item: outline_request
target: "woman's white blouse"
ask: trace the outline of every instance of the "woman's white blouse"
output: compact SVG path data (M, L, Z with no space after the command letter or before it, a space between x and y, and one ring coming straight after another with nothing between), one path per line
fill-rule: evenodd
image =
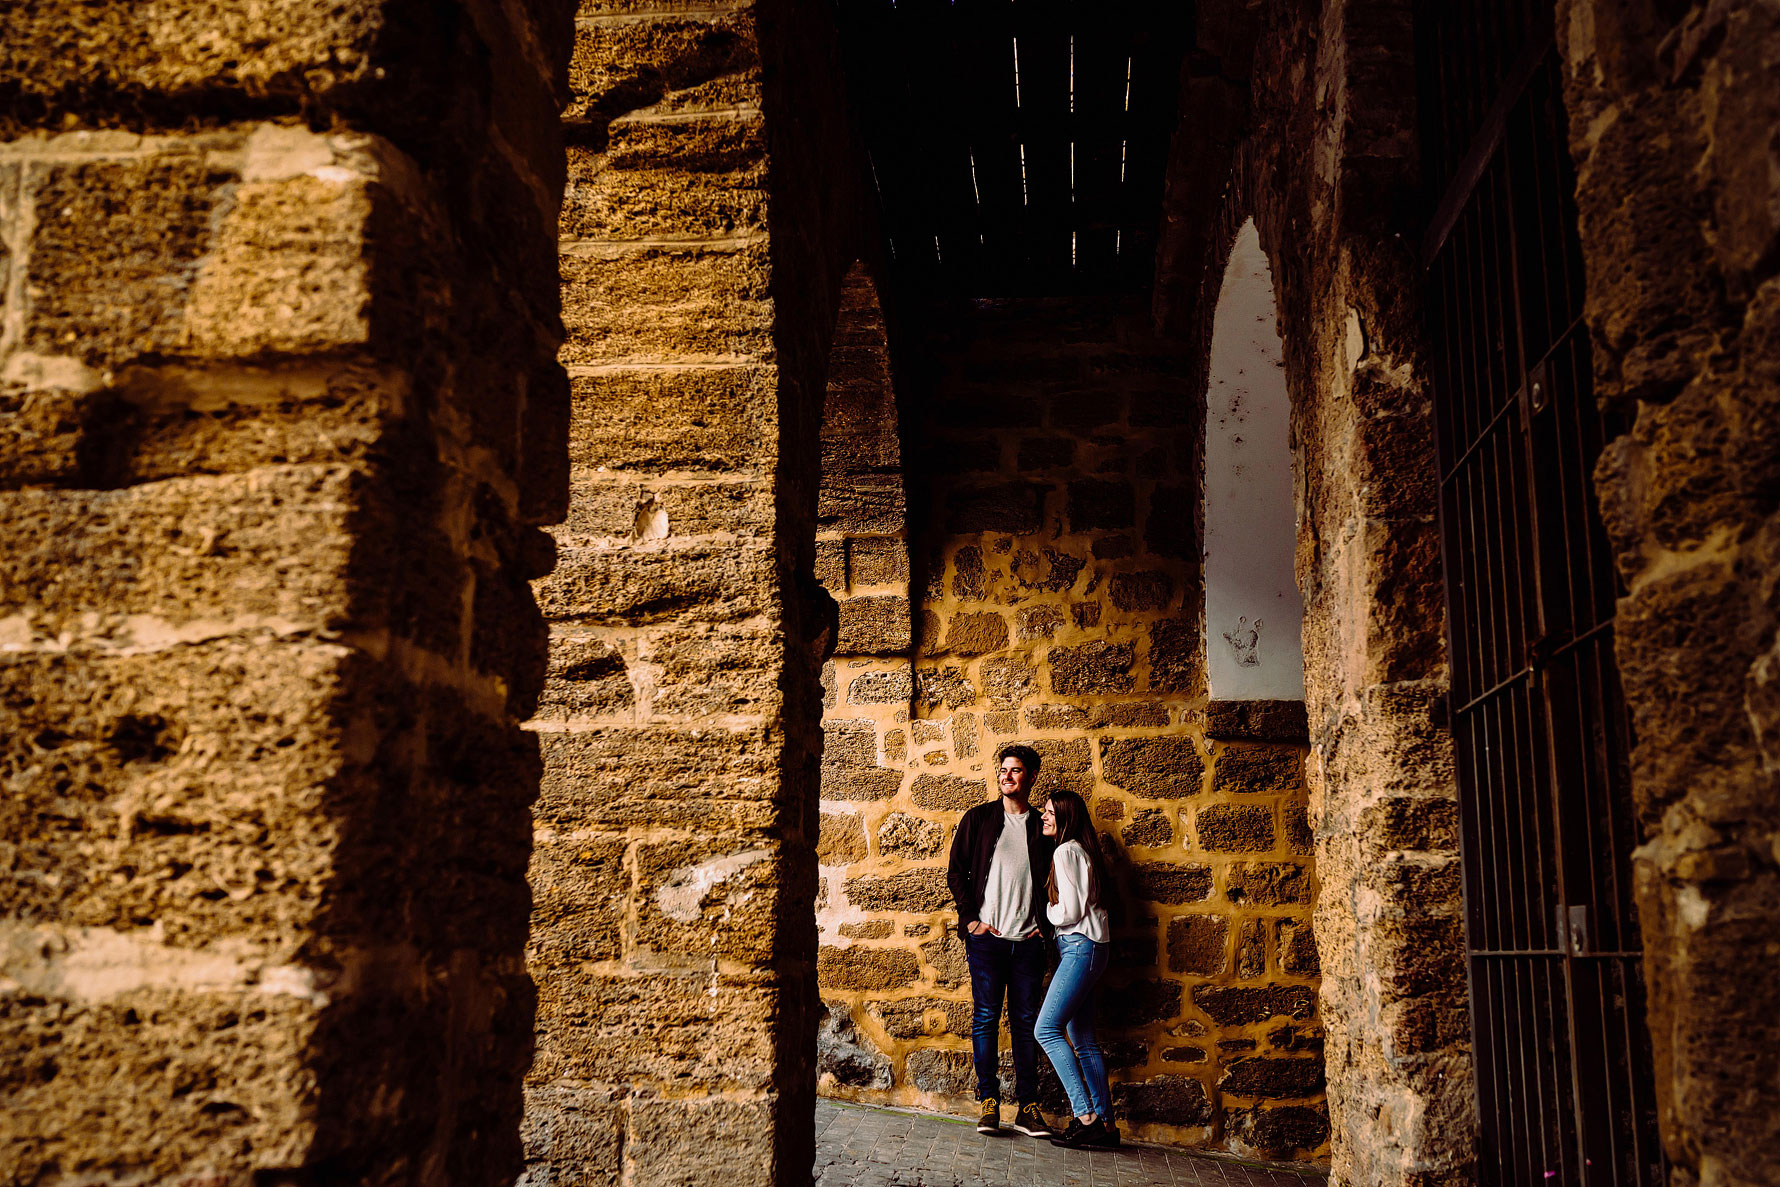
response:
M1053 860L1058 892L1058 901L1047 906L1047 916L1058 934L1080 934L1097 943L1108 942L1110 933L1108 913L1095 902L1095 889L1092 868L1085 850L1078 841L1069 841L1055 849Z

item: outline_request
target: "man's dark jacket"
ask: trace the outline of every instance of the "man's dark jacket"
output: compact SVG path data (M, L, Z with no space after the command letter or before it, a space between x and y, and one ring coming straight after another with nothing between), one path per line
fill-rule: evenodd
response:
M957 907L961 932L979 918L983 896L992 861L1006 818L1002 797L967 810L959 822L951 848L947 880ZM1031 867L1032 911L1035 922L1047 938L1052 931L1046 910L1048 899L1046 888L1054 849L1053 839L1043 834L1041 815L1036 807L1029 807L1026 820L1028 851Z

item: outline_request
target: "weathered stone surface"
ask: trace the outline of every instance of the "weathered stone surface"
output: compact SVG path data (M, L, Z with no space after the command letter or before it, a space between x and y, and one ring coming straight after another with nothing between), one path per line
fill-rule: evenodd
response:
M1120 1083L1114 1086L1114 1116L1129 1122L1142 1123L1146 1122L1177 1126L1209 1125L1215 1115L1203 1082L1186 1076L1158 1075L1142 1081Z
M1171 844L1174 838L1174 828L1167 814L1157 809L1144 809L1137 812L1130 824L1121 831L1121 838L1126 845L1157 848Z
M1071 790L1086 797L1092 787L1091 752L1088 742L1084 737L1064 740L1038 739L1029 744L1040 755L1041 765L1033 791L1035 802L1057 790Z
M1019 535L1035 531L1040 527L1042 488L1028 484L1017 483L990 487L957 491L948 498L946 504L946 524L949 531L956 533L996 532Z
M1016 611L1015 620L1017 637L1021 642L1052 638L1064 622L1065 618L1062 609L1052 604L1021 608Z
M1273 810L1266 805L1236 804L1215 804L1200 806L1193 815L1199 847L1208 851L1221 852L1266 852L1273 848L1275 836Z
M936 984L942 988L956 988L969 982L969 969L964 945L955 925L947 924L943 934L921 945L920 950L923 959L933 970Z
M925 1035L948 1034L963 1037L970 1036L972 1007L971 1002L925 996L919 996L875 1003L870 1008L888 1034L897 1039L910 1039Z
M952 904L943 869L915 869L892 875L849 878L844 884L845 896L854 906L862 909L916 912L931 912L950 909Z
M839 632L835 647L836 655L896 655L908 653L912 645L909 600L900 596L866 596L840 599L839 604Z
M1311 885L1309 871L1305 866L1293 864L1251 863L1236 863L1230 867L1226 875L1226 894L1231 901L1269 906L1309 902Z
M894 932L894 925L888 920L877 919L841 924L838 931L843 938L859 940L874 940L887 938Z
M921 775L915 779L911 792L911 797L916 806L936 810L963 811L987 801L991 796L987 781L971 780L949 775Z
M1198 695L1204 687L1204 675L1200 660L1200 626L1196 620L1175 619L1156 622L1150 629L1148 651L1149 687L1156 692L1170 692Z
M1193 988L1191 996L1192 1003L1219 1024L1228 1026L1264 1022L1277 1016L1301 1020L1312 1018L1316 1008L1316 994L1314 989L1302 986L1271 986L1247 987L1200 985Z
M944 648L955 655L972 656L995 652L1005 647L1008 641L1007 622L999 613L955 614L948 625Z
M1222 915L1189 914L1176 917L1169 922L1167 937L1168 964L1171 971L1214 977L1226 971L1229 963L1227 948L1230 922Z
M882 856L893 856L909 860L919 860L931 857L940 851L945 842L946 828L939 823L900 812L893 812L884 819L877 832L877 851Z
M1051 647L1048 657L1053 691L1062 696L1079 696L1130 691L1135 681L1132 674L1133 650L1127 645L1097 642L1075 647Z
M1276 1058L1263 1056L1238 1060L1226 1066L1218 1084L1220 1091L1234 1095L1269 1099L1286 1098L1301 1098L1321 1093L1325 1083L1323 1061L1318 1058Z
M1255 980L1264 977L1267 971L1268 932L1272 921L1256 918L1243 919L1236 949L1236 976L1243 980Z
M917 1090L948 1096L961 1097L970 1095L975 1089L975 1074L970 1053L929 1048L921 1048L910 1054L907 1063L907 1079Z
M896 795L902 786L903 772L897 768L877 767L849 769L824 765L821 769L820 784L820 797L825 800L858 802L887 799Z
M909 565L907 545L898 537L861 537L848 541L848 563L851 583L856 586L906 585L909 578Z
M1190 737L1172 737L1101 740L1100 745L1102 774L1106 781L1135 795L1152 800L1173 799L1195 795L1202 790L1204 763L1197 748Z
M1171 599L1173 583L1167 574L1154 571L1114 575L1109 584L1109 599L1115 608L1128 613L1160 610L1166 607Z
M817 975L818 983L824 990L884 990L897 988L911 983L919 976L915 954L904 949L854 945L846 948L823 946L818 953Z
M837 1083L856 1088L888 1088L894 1080L891 1061L873 1046L854 1023L849 1009L845 1002L827 1002L827 1010L817 1030L817 1073L832 1076Z
M870 671L852 679L847 687L847 699L851 704L862 705L906 703L914 694L914 683L909 673L902 671Z
M926 706L940 706L950 710L969 704L976 699L976 689L959 668L950 667L917 670L914 676L917 703Z
M1330 1129L1326 1108L1292 1105L1279 1107L1231 1110L1226 1115L1226 1123L1232 1141L1240 1144L1237 1148L1267 1158L1282 1158L1297 1152L1314 1152L1328 1140Z
M1302 744L1308 742L1308 727L1304 702L1279 700L1222 701L1214 700L1206 708L1206 733L1209 738L1233 741L1285 742Z
M816 851L819 862L826 865L847 864L864 859L867 850L865 832L858 817L850 814L824 812L820 818L820 832Z
M1196 865L1180 865L1164 862L1144 862L1133 865L1138 891L1144 897L1156 902L1171 903L1189 903L1203 901L1211 896L1212 888L1212 874L1208 867Z
M1214 790L1221 792L1244 793L1262 793L1294 790L1300 786L1303 751L1297 747L1225 745L1218 748L1214 772Z

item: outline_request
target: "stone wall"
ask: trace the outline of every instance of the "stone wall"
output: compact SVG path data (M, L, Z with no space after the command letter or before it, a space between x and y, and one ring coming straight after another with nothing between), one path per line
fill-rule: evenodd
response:
M1568 66L1565 94L1578 187L1597 397L1632 428L1607 445L1596 471L1603 516L1627 593L1620 601L1615 647L1636 742L1631 763L1635 806L1650 839L1633 855L1663 1130L1676 1184L1780 1184L1780 1115L1768 1089L1780 1075L1780 878L1774 821L1780 817L1780 617L1774 577L1780 568L1780 217L1775 129L1780 126L1780 16L1771 5L1617 5L1573 0L1559 5L1558 36Z
M534 526L562 515L565 397L552 240L563 164L555 128L569 12L565 5L358 2L325 6L14 4L0 18L0 237L7 266L0 308L0 866L0 1178L8 1182L510 1182L519 1169L517 1130L534 995L522 963L536 744L521 728L543 678L543 629L526 582L550 567L550 541Z
M1302 780L1302 721L1270 740L1221 741L1208 729L1201 642L1197 476L1202 435L1200 403L1180 388L1187 360L1151 334L1142 299L1085 300L978 302L944 309L930 364L910 384L907 465L916 520L917 635L913 660L894 637L846 624L873 620L860 606L897 607L910 575L893 550L853 537L822 573L841 600L842 647L832 664L822 777L820 982L824 1000L822 1090L829 1095L965 1112L971 1096L969 984L943 871L958 814L997 795L988 777L998 746L1019 739L1044 756L1036 797L1060 787L1086 795L1120 868L1126 904L1100 1018L1121 1115L1134 1135L1283 1156L1315 1156L1325 1143L1316 954L1308 917L1315 890ZM1047 1080L1046 1107L1065 1111L1054 1080Z
M1298 506L1298 577L1305 604L1305 682L1311 744L1307 773L1319 885L1314 921L1321 960L1331 1139L1331 1184L1428 1186L1469 1181L1475 1133L1451 749L1442 709L1447 682L1429 401L1424 389L1419 270L1411 245L1419 242L1411 7L1395 0L1339 0L1319 6L1275 6L1256 18L1239 4L1201 4L1197 17L1202 59L1190 64L1172 179L1156 311L1163 326L1189 341L1209 331L1208 297L1235 226L1254 216L1274 275L1291 396Z
M534 723L545 762L531 871L535 904L528 962L539 987L538 1040L527 1088L525 1183L806 1183L813 1154L815 799L821 661L834 636L832 604L805 575L813 565L818 436L827 355L860 204L849 181L829 15L798 5L639 6L618 0L583 0L578 21L566 123L570 176L560 229L567 367L572 379L570 504L555 574L536 588L551 627L549 679Z

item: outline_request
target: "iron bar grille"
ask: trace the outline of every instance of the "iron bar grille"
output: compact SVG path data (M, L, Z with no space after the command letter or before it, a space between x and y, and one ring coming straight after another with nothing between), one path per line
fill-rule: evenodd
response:
M1440 507L1452 670L1452 725L1458 764L1470 997L1480 1124L1481 1183L1623 1186L1667 1183L1657 1124L1628 855L1640 838L1629 794L1629 724L1612 653L1617 582L1593 489L1592 470L1605 440L1623 430L1596 406L1583 308L1584 280L1550 1L1428 0L1416 9L1423 157L1433 215L1424 247L1441 485Z
M929 291L969 297L1034 296L1145 291L1151 282L1180 68L1193 27L1191 4L1141 0L842 0L839 8L849 91L864 134L897 278Z

